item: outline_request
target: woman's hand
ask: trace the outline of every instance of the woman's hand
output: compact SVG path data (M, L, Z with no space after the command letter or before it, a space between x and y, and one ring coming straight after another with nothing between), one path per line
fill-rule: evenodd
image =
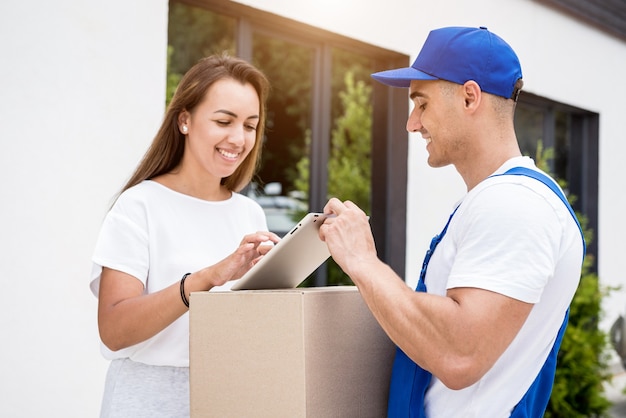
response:
M206 283L206 291L213 287L222 285L229 281L241 278L257 261L270 251L274 244L280 241L280 237L271 232L264 231L260 231L255 233L244 236L238 248L231 254L216 264L201 270L195 273Z
M101 275L99 295L98 320L101 339L108 348L114 351L139 343L157 334L187 311L180 294L180 278L176 277L173 284L155 293L145 294L142 282L129 274L104 267ZM214 265L200 270L188 276L184 283L184 291L187 299L193 291L205 291L240 277L281 239L274 233L262 231L244 236L239 246L231 255Z

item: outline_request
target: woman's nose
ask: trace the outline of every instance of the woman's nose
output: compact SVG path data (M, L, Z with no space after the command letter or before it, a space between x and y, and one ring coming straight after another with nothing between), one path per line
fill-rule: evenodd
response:
M245 127L243 126L236 126L238 127L234 127L230 135L229 136L229 142L235 145L236 145L240 146L244 144L245 140Z

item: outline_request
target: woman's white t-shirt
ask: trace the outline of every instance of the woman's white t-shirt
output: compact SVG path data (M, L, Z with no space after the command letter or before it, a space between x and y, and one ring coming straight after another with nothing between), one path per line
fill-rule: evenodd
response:
M103 223L92 259L93 263L90 288L97 297L102 267L118 270L133 276L143 283L145 294L153 293L180 281L183 275L213 265L232 253L239 245L244 235L267 229L266 218L260 205L248 197L234 192L229 200L210 202L176 192L156 182L147 180L123 192L107 215ZM126 358L146 364L185 367L189 366L189 324L187 312L161 332L147 340L127 348L113 352L101 343L102 354L108 359ZM229 290L233 281L212 290Z

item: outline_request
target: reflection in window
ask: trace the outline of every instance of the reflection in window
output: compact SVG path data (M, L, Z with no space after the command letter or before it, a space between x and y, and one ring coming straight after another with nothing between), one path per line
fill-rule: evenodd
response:
M268 101L267 125L265 142L262 154L262 161L258 176L262 183L280 183L282 187L281 194L292 195L296 192L308 192L295 184L298 177L298 162L309 155L309 147L311 124L313 51L311 48L273 37L255 33L253 39L253 63L265 73L271 83L271 91ZM308 166L305 173L308 180Z
M188 70L202 58L214 54L220 54L224 52L235 55L235 38L236 20L210 11L202 8L193 7L179 3L171 3L169 9L168 44L168 60L167 101L168 104L180 79Z
M522 103L518 103L515 118L515 127L522 154L537 158L538 146L541 142L542 150L550 150L550 157L548 161L548 165L550 172L560 179L567 180L569 175L568 170L569 165L571 118L568 112L532 106Z
M541 109L525 106L518 104L515 113L515 127L522 154L535 158L537 151L538 142L541 140L545 147L545 139L543 135L543 113Z
M551 167L556 176L560 178L566 179L570 178L569 169L571 147L571 143L570 139L571 135L571 118L568 112L561 111L555 111L555 126L553 146L554 152L553 166Z
M369 58L341 49L333 48L332 55L332 131L330 137L331 143L328 167L328 196L336 196L343 200L352 200L366 212L370 214L371 164L372 134L372 100L371 73L372 64Z

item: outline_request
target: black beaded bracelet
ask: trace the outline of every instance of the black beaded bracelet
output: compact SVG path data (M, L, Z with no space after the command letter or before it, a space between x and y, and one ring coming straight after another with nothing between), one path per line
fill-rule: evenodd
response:
M186 307L189 308L190 305L185 293L184 287L184 283L186 279L191 273L187 273L185 274L184 274L180 282L180 290L181 298Z

